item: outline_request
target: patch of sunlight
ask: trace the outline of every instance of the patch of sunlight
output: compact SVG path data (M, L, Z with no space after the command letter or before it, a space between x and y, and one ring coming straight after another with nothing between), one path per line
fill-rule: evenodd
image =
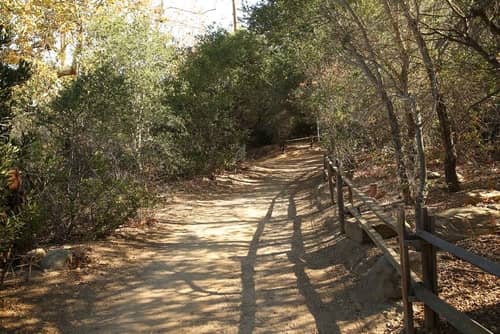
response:
M266 215L266 210L264 209L253 207L244 207L246 208L241 208L237 210L237 212L240 217L255 218L261 218Z

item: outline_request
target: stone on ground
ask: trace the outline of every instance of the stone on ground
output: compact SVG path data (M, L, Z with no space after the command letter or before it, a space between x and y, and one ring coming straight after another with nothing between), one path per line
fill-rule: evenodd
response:
M71 262L72 258L72 251L65 249L55 249L57 250L52 250L48 252L46 256L41 260L41 265L42 269L47 270L57 270L69 268L68 267Z
M458 241L473 236L496 233L500 232L500 228L499 224L500 214L498 210L483 207L472 206L468 207L456 208L446 210L437 214L436 217L436 231L449 241Z
M345 230L347 237L356 242L356 243L363 244L371 242L370 238L368 236L364 230L363 230L358 222L353 219L347 219L345 225Z
M360 281L360 285L358 291L360 299L366 303L378 304L386 302L392 299L396 299L401 297L400 276L396 270L384 256L381 256L374 266L363 275Z
M39 260L43 258L47 255L46 251L42 248L36 248L26 253L26 256L34 260Z
M470 191L465 194L471 199L474 204L483 203L494 203L500 201L500 191L496 190L475 189L477 190Z

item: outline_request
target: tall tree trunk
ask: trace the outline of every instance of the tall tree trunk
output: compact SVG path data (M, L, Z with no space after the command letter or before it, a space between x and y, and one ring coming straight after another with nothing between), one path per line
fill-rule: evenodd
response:
M406 171L409 181L411 187L410 188L414 190L414 194L418 193L416 183L416 161L417 152L415 139L416 131L415 132L414 107L409 92L409 76L410 58L402 37L398 18L394 13L392 9L389 0L380 0L381 3L388 18L393 30L392 38L397 49L398 54L401 65L399 72L397 73L397 77L393 78L394 85L399 92L403 99L404 107L404 117L406 125L406 133L407 135L404 141L404 151L406 158L405 164L406 166Z
M423 207L425 203L426 196L427 190L427 167L426 162L425 149L422 132L423 124L421 115L419 111L416 106L416 101L413 96L409 96L411 109L415 117L415 138L415 143L417 150L419 178L419 182L418 187L416 193L416 202L417 214L421 214L419 208Z
M430 83L434 106L433 107L438 117L440 128L441 138L445 154L444 159L444 168L446 181L450 192L454 192L460 189L459 183L456 171L457 157L456 151L451 129L451 124L443 96L440 91L437 73L426 43L419 29L417 20L411 15L409 7L405 0L400 0L403 10L404 15L407 19L408 25L414 36L424 64L428 77Z
M386 109L390 128L391 136L395 151L395 157L398 179L402 196L405 202L409 203L411 201L411 197L408 179L405 166L402 145L401 131L396 113L395 112L393 103L379 77L372 72L360 54L355 50L351 50L352 54L355 58L358 64L368 78L373 84Z
M372 70L368 64L373 64L379 69L381 66L378 61L379 60L370 40L368 35L368 31L361 19L356 13L348 1L342 0L340 4L350 13L361 34L363 46L368 52L369 56L363 56L353 43L347 42L345 43L351 47L350 51L356 60L358 65L373 84L386 109L390 128L391 135L395 151L395 158L396 162L398 179L401 190L401 194L405 202L409 203L411 199L409 184L404 159L401 131L393 103L387 92L383 79L378 69ZM345 36L349 36L348 32ZM346 41L350 39L348 37Z
M395 156L397 167L397 173L400 185L403 198L406 203L410 203L411 199L410 187L409 185L408 178L404 161L404 157L402 141L401 136L401 131L392 101L387 94L386 90L380 90L379 94L384 102L387 111L389 123L391 130L391 135L393 143L395 150Z

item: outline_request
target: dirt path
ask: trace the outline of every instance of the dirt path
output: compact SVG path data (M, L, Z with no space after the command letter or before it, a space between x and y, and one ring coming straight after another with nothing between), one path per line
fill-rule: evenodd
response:
M147 230L123 230L110 240L92 245L94 261L91 267L76 272L41 275L29 283L0 292L4 304L0 316L0 332L41 333L220 333L384 333L386 312L393 312L393 307L363 305L356 297L358 275L376 260L376 251L368 246L358 246L338 235L332 207L328 207L328 195L322 189L321 153L303 148L262 161L241 175L228 176L218 182L232 185L226 191L201 198L195 195L179 195L157 213L158 224Z

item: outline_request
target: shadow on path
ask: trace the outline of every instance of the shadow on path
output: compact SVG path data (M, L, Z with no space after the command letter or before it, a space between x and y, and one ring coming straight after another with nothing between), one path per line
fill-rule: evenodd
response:
M240 311L240 317L238 333L241 334L248 334L252 333L255 326L256 302L255 281L254 277L255 273L255 265L257 257L257 253L259 242L264 230L265 226L271 219L276 201L281 195L281 192L273 198L265 217L259 222L249 247L249 250L245 258L243 258L241 262L242 284L241 306Z
M317 329L319 333L326 333L333 334L340 333L340 330L331 314L328 306L323 303L320 296L316 291L308 276L305 271L306 267L306 263L304 259L306 252L304 245L302 231L302 218L297 215L297 210L294 198L296 192L289 195L288 204L288 217L293 223L293 233L291 243L291 250L289 254L289 259L293 266L293 270L297 280L297 287L306 300L306 304L310 312L313 316L315 320Z
M287 192L296 187L296 183L306 175L310 173L310 171L306 171L285 185L277 195L272 200L265 217L258 223L257 228L250 243L248 253L241 261L241 277L242 287L240 313L240 319L239 323L238 334L251 334L255 327L255 318L257 307L256 301L255 278L255 268L257 257L257 252L259 247L259 243L264 231L265 227L271 220L276 202L280 197L284 196Z

